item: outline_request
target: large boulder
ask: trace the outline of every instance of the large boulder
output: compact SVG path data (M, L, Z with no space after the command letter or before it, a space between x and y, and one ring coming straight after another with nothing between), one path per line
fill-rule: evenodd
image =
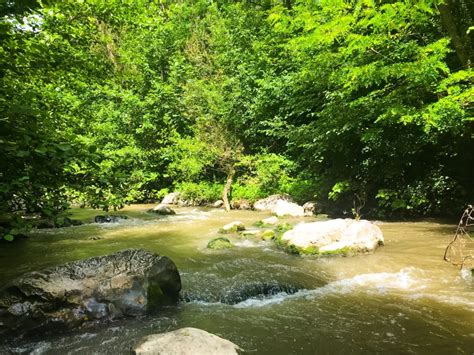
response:
M136 316L158 308L162 305L176 302L181 288L180 276L175 265L169 258L139 249L128 249L110 255L95 257L80 261L76 261L34 272L29 273L15 280L0 290L0 334L11 331L16 334L33 330L68 329L80 325L88 320L111 319L126 316Z
M373 252L379 245L383 245L384 241L382 232L378 226L366 220L334 219L335 220L308 223L296 225L293 229L286 232L276 241L287 250L291 252L302 254L333 255L352 255Z
M148 212L153 213L159 215L175 215L176 213L175 211L166 205L160 204L155 207Z
M261 200L258 200L254 205L254 209L260 211L268 211L273 213L279 216L287 216L300 217L305 215L303 207L300 206L292 201L290 197L284 195L280 195L276 194L278 195L273 195Z
M175 192L167 194L163 199L162 198L161 205L174 205L178 204L179 200L179 192Z
M156 355L160 354L193 355L233 355L238 354L241 350L237 345L227 340L200 329L188 327L165 333L159 334L152 334L141 339L134 348L132 353L136 355Z
M275 208L273 211L278 217L285 216L300 217L305 216L305 215L303 207L295 203L286 201L284 200L278 200L276 204Z
M288 196L276 194L277 195L272 195L264 199L261 199L255 202L253 207L255 210L262 211L267 211L274 212L275 209L278 201L283 201L292 202L292 201Z

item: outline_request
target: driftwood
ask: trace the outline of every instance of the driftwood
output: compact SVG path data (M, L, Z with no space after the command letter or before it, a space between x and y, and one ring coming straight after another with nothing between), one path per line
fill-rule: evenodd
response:
M474 225L474 209L472 205L468 205L461 217L454 236L452 240L445 249L444 260L457 266L461 269L466 268L474 269L474 240L470 235L470 227Z

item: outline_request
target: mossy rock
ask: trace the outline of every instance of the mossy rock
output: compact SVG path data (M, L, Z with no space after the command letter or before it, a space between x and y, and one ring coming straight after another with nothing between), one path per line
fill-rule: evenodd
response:
M229 239L221 237L219 237L212 240L207 244L207 248L210 249L217 250L228 249L233 247L233 245Z
M227 234L234 233L245 230L245 227L242 222L237 221L228 224L218 230L219 233L222 234Z
M259 235L262 240L269 241L274 239L276 235L276 234L274 230L266 230L262 232Z

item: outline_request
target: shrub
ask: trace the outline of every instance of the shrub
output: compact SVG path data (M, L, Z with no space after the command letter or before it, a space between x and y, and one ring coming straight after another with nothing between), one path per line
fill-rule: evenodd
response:
M202 181L198 183L190 182L184 182L180 183L176 186L176 190L180 192L180 198L190 202L195 205L199 205L205 203L211 202L221 199L223 187L222 184L207 182Z

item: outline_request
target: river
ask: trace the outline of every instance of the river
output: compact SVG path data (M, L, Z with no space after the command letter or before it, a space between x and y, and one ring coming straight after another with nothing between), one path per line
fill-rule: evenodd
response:
M230 340L252 354L397 353L472 354L474 350L474 284L469 275L463 275L453 266L442 260L444 249L452 237L455 226L432 222L378 222L385 239L385 246L377 249L376 254L353 257L302 257L286 254L267 242L234 238L237 247L229 250L215 251L206 249L207 242L217 235L217 229L237 219L249 226L270 214L250 211L233 211L228 213L215 209L178 208L175 216L159 217L147 214L148 205L132 205L120 212L131 218L114 224L86 224L81 226L35 232L28 240L2 246L0 250L0 282L4 283L26 272L74 260L111 253L126 248L144 248L170 257L178 266L183 282L182 300L178 305L164 309L158 313L137 319L124 319L100 325L92 325L71 333L16 340L13 344L0 345L0 353L69 354L127 354L134 341L145 335L189 326L203 329ZM73 217L92 221L97 211L78 209L72 211ZM314 220L318 218L288 219L282 221L293 223Z

